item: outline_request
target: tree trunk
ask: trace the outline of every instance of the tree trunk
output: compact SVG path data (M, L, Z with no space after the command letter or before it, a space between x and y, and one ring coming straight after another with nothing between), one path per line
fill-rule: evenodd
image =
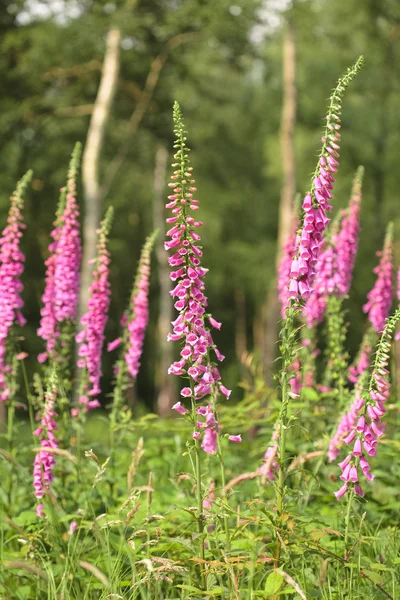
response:
M111 28L107 36L106 48L100 83L91 118L82 161L82 178L83 182L85 211L83 229L84 244L81 274L80 296L78 313L79 317L83 315L88 304L89 287L91 283L92 267L88 261L96 256L97 230L99 226L101 211L99 193L100 189L99 170L99 162L103 144L105 132L117 83L119 67L120 30Z
M294 137L296 114L296 82L295 78L296 70L294 28L293 23L288 22L284 35L283 50L283 103L281 120L280 141L282 168L282 190L280 203L276 260L276 272L279 266L283 245L289 234L292 220L294 200L296 188L295 171ZM277 293L276 280L271 282L267 299L267 313L264 348L264 367L267 380L271 381L272 367L275 356L277 331L277 326L280 316L280 308Z
M157 411L161 416L166 416L174 403L176 391L173 379L168 373L168 369L173 361L173 346L167 342L167 336L171 328L173 313L172 299L169 293L171 286L167 258L163 243L164 223L164 199L166 187L166 176L168 160L168 152L164 146L159 145L156 151L154 173L153 216L153 228L161 230L156 241L155 250L158 267L159 285L160 290L159 313L157 329L157 354L156 377Z

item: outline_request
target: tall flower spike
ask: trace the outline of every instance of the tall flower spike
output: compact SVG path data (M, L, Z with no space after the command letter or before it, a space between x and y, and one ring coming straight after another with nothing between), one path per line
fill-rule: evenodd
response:
M397 273L397 299L400 304L400 268L399 266ZM395 341L399 341L400 339L400 330L399 328L395 335Z
M62 316L64 310L70 319L75 318L79 280L80 255L79 224L77 220L79 215L75 201L76 191L76 178L80 160L81 145L76 143L70 162L66 187L62 188L53 229L51 233L52 240L48 246L49 255L46 261L45 289L42 298L42 304L40 326L37 333L46 343L46 352L41 353L38 357L39 362L44 362L50 357L57 361L58 357L57 343L60 337L60 323L64 320ZM76 266L75 277L69 270L71 264ZM61 307L62 297L67 303L69 308ZM63 235L61 251L57 251L61 236ZM72 282L72 287L68 290L68 281ZM67 196L69 196L69 205L67 210ZM73 236L69 239L69 233Z
M346 75L339 79L338 83L330 99L326 128L322 140L322 146L317 167L314 174L310 191L306 195L303 202L304 217L301 229L297 232L296 251L292 262L289 287L290 297L296 299L307 299L311 293L324 232L330 220L327 215L332 208L330 201L333 197L332 192L335 179L334 176L338 169L339 164L340 134L340 118L343 95L346 88L359 71L364 59L360 57L353 67L349 68Z
M172 226L167 233L169 239L164 245L166 250L173 250L173 254L168 259L169 264L173 269L170 274L170 279L177 284L170 293L176 300L174 305L180 315L173 323L173 333L168 336L169 341L182 341L181 359L170 366L169 373L187 378L189 385L181 390L181 396L192 399L192 419L195 425L194 439L198 440L203 432L202 447L205 452L212 453L217 450L217 432L219 428L215 412L215 399L218 391L228 397L231 391L221 384L221 379L216 363L211 359L212 351L220 362L223 358L214 343L209 326L220 330L221 324L206 312L207 302L204 280L207 270L201 264L202 250L198 243L201 239L197 230L203 223L194 219L190 212L196 213L200 203L192 197L196 189L189 161L184 126L179 104L175 101L173 113L175 126L174 131L176 136L174 172L169 185L173 192L168 198L167 208L172 210L172 216L167 218L167 223ZM214 404L196 408L195 402L211 394L214 399ZM178 402L174 408L180 412L185 409Z
M47 451L48 447L50 449L58 448L58 444L54 432L58 429L54 418L58 415L55 410L55 405L57 394L55 370L50 374L43 407L40 417L40 425L33 433L40 441L41 450L37 452L34 460L33 481L34 492L37 499L41 500L45 494L49 491L50 485L54 478L53 471L55 464L55 455ZM40 502L37 507L37 516L43 516L43 506Z
M314 283L314 289L307 302L305 309L306 322L308 327L313 327L323 320L327 305L328 296L333 295L344 297L348 295L358 246L359 220L363 173L363 167L359 167L356 173L353 184L352 191L348 207L339 214L339 219L332 222L332 229L330 237L326 239L318 261L317 270Z
M76 144L72 156L67 179L65 208L61 220L61 226L55 249L54 286L54 315L59 323L68 320L75 320L77 315L81 255L82 253L80 237L79 210L76 198L76 178L80 160L81 144Z
M113 208L109 207L99 230L99 239L97 247L97 258L93 274L87 313L81 319L83 329L76 335L76 340L79 345L78 352L79 357L77 364L83 371L81 382L81 393L79 401L86 411L99 407L99 401L94 398L100 394L101 362L102 351L104 340L104 332L108 317L108 312L111 292L110 291L109 274L110 254L107 248L108 239L113 217Z
M128 342L125 357L128 370L131 376L135 379L138 373L140 365L140 360L143 349L144 338L149 316L148 300L150 281L150 262L152 249L156 238L158 234L158 229L147 238L142 250L139 263L138 270L132 293L130 307L127 319Z
M349 487L354 486L354 493L360 496L364 494L358 479L361 474L370 482L374 477L370 470L370 466L366 457L374 457L377 453L377 447L380 439L384 433L384 426L380 423L387 409L385 405L390 395L390 384L388 367L392 340L396 326L400 319L400 309L397 309L394 315L387 320L379 341L369 386L360 394L356 408L357 414L354 419L354 425L350 432L343 440L346 445L353 445L353 449L339 465L342 471L340 478L345 484L334 495L339 499L348 491Z
M10 393L7 380L11 369L7 348L7 339L14 324L25 325L25 320L20 311L23 306L23 301L20 295L23 289L23 285L20 279L24 269L25 258L20 248L20 240L22 236L22 232L25 227L22 214L23 204L23 194L33 174L30 170L19 182L15 191L11 197L11 204L8 215L7 224L0 239L0 401L7 401Z
M368 314L368 318L375 331L380 333L383 329L391 307L393 294L393 234L393 224L389 223L387 230L384 245L382 253L378 252L376 256L381 256L379 265L373 269L377 275L377 279L374 286L367 296L368 301L363 308L364 312Z
M49 256L45 262L46 269L45 280L45 286L42 298L42 303L40 325L37 331L38 336L46 341L46 351L38 355L38 362L45 362L50 355L55 357L57 341L59 337L59 331L58 322L55 315L54 292L55 294L55 281L54 277L56 262L56 249L60 235L62 220L62 215L64 211L66 198L65 188L62 188L53 229L50 235L52 239L48 247Z

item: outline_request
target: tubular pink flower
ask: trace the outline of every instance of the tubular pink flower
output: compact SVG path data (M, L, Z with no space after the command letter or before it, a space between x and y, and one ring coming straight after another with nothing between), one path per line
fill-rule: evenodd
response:
M172 406L172 410L174 410L180 414L183 415L187 414L188 411L182 406L181 402L178 402Z
M184 395L190 397L186 391L190 389L192 404L211 394L214 399L214 407L209 404L205 413L205 420L201 446L206 453L215 453L217 449L217 433L219 429L215 412L216 395L218 390L228 398L231 392L223 384L216 364L210 356L213 351L218 361L224 359L215 346L210 330L210 326L219 330L222 325L206 312L208 302L204 292L205 288L204 279L208 270L201 266L202 248L198 245L201 239L197 230L203 225L190 214L198 210L199 202L192 196L196 189L188 157L188 149L185 143L185 132L179 105L175 102L174 109L175 132L177 139L175 145L177 151L174 158L177 162L173 165L176 169L171 177L172 181L169 185L174 193L169 196L167 207L172 210L172 217L167 218L167 223L172 226L167 232L168 241L164 244L165 249L174 251L168 260L172 270L169 276L176 286L170 292L175 301L175 307L179 314L173 324L173 333L168 336L168 340L181 341L182 347L179 360L172 364L168 372L178 376L188 376L190 385L184 389Z
M331 97L330 107L328 111L326 128L322 140L322 147L317 167L313 177L311 188L304 198L302 207L304 212L301 226L296 239L296 249L291 266L289 289L290 297L296 300L302 299L307 300L311 293L316 272L316 266L319 258L324 232L330 220L328 214L332 208L330 202L333 197L333 186L339 165L340 133L340 118L342 98L346 87L358 72L362 64L362 57L357 62L338 83Z
M57 429L55 418L57 415L54 406L56 399L56 389L54 383L54 379L51 379L48 390L45 395L45 401L39 427L32 433L40 439L41 450L37 452L34 460L33 479L33 485L36 498L41 499L49 491L50 485L54 478L53 471L55 464L55 455L45 450L48 449L58 448L58 444L54 433ZM43 512L43 506L39 504L37 512L38 516L42 516Z
M22 214L23 202L23 194L33 173L29 171L18 184L16 190L11 197L11 203L8 215L7 224L0 239L0 401L8 401L10 391L7 381L11 369L8 358L7 345L7 339L14 324L25 325L25 320L20 311L24 304L21 295L23 285L20 279L24 269L25 258L20 248L20 241L25 227Z
M379 265L373 269L377 276L376 282L372 290L367 294L368 301L363 308L364 312L368 314L368 318L375 331L379 333L382 331L385 325L385 321L388 316L392 302L393 290L392 276L393 264L392 235L392 226L389 225L382 253L377 253L377 256L381 256Z
M93 274L87 311L81 319L82 329L76 336L76 340L79 345L77 366L84 369L81 392L80 403L86 411L100 406L98 399L90 400L88 396L92 398L100 394L101 362L102 351L104 340L104 332L108 317L108 312L111 292L110 291L109 274L110 254L107 248L107 244L112 218L112 207L107 212L99 233L98 252L96 265Z
M370 471L370 466L365 455L372 457L376 455L378 443L384 432L381 421L386 411L385 403L390 396L390 384L388 366L392 339L397 323L400 319L400 308L391 318L387 320L377 350L374 367L370 380L369 389L363 392L357 406L354 405L354 412L351 431L343 441L347 444L354 444L350 455L339 465L342 471L341 480L352 483L358 482L359 473L358 466L365 478L370 481L375 477ZM364 495L362 488L358 484L353 491L360 496ZM361 377L357 383L361 385ZM336 497L341 497L336 492Z
M142 251L139 263L138 270L131 299L131 305L128 316L128 322L127 327L129 336L125 355L126 365L131 376L135 379L138 373L140 366L140 360L142 353L145 334L149 316L149 305L148 300L150 281L150 267L151 251L158 231L155 231L152 235L148 237Z
M49 256L45 262L46 269L45 282L45 288L42 297L43 306L40 312L41 315L40 326L37 332L38 336L46 341L46 352L38 355L38 360L41 364L46 361L49 355L51 356L55 351L57 340L60 334L58 326L58 322L55 315L54 294L55 290L54 279L56 260L55 250L60 236L60 223L56 221L55 226L51 233L52 241L48 246Z
M60 323L69 320L76 320L79 290L79 277L82 248L81 250L79 215L79 210L76 198L76 174L79 158L80 148L76 146L71 162L67 183L65 208L61 218L60 229L56 234L54 250L55 254L54 261L54 274L48 273L55 279L50 288L53 305L52 309L55 319ZM48 306L48 299L46 295L46 306Z
M355 177L351 196L348 208L341 213L341 222L334 227L330 239L325 241L319 257L314 284L314 289L307 302L305 309L306 322L308 327L314 327L323 320L327 306L328 296L333 294L339 297L345 297L349 292L354 264L358 246L359 220L361 197L361 187L363 170L360 166Z

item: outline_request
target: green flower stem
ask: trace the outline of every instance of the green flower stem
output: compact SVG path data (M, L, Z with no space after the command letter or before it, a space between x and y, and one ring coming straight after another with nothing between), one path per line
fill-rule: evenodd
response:
M344 539L345 553L345 561L348 561L349 557L349 535L351 515L353 499L354 499L354 487L353 485L349 495L346 515L345 520L345 535Z
M195 462L194 471L196 486L197 510L197 518L196 516L199 536L199 556L202 561L205 560L204 545L204 526L203 503L202 481L201 472L201 456L200 458L201 451L200 440L196 439L194 444L195 456ZM196 421L196 406L194 396L194 383L191 377L190 380L190 385L192 392L191 400L192 406L192 416L193 426L195 429ZM199 565L201 585L206 591L206 579L204 575L204 562Z

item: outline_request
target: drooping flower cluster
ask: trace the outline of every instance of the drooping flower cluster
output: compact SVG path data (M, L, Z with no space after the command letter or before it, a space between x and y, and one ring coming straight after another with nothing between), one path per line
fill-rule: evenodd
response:
M344 484L334 495L339 499L348 491L350 485L354 483L354 493L360 496L364 496L359 480L360 470L366 479L370 481L375 477L370 470L370 466L366 457L374 457L377 452L377 447L380 439L384 433L384 426L380 423L387 409L385 405L390 395L390 384L388 367L392 340L396 325L400 318L400 308L394 315L388 319L379 342L368 391L359 395L355 409L358 411L355 424L348 435L343 440L346 445L353 444L353 449L339 465L342 471L341 478Z
M207 270L201 264L202 250L198 244L201 239L197 229L202 226L202 222L195 219L189 211L195 213L199 207L199 203L193 196L196 188L188 158L188 151L183 122L179 105L174 103L174 117L176 140L174 147L177 151L174 157L176 161L173 165L175 169L169 185L172 189L167 208L172 210L172 216L167 218L167 223L172 226L166 234L170 238L164 245L166 249L174 252L167 260L173 269L170 274L170 279L177 284L170 293L175 300L174 306L180 314L173 323L173 333L168 335L168 340L174 341L183 340L183 347L180 353L181 359L173 363L169 370L170 374L188 377L190 385L181 389L181 396L192 399L192 420L196 426L196 402L211 394L214 399L214 404L197 409L197 413L204 418L202 447L205 452L212 453L217 450L217 435L218 425L215 409L215 400L218 390L228 398L231 391L221 384L221 378L216 364L211 358L212 351L220 362L224 358L215 345L208 324L220 330L221 324L206 312L207 299L204 293L204 280ZM173 408L182 414L187 411L179 401ZM195 427L194 439L200 439L200 428Z
M46 341L46 352L39 354L38 361L42 363L46 361L49 355L51 356L55 355L56 346L59 335L58 322L55 316L54 295L54 278L56 259L55 250L59 239L61 227L60 218L56 218L53 229L50 234L52 239L48 247L49 255L45 263L46 268L45 281L45 288L42 297L43 306L40 312L41 315L40 326L37 331L38 336Z
M361 67L363 61L361 57L357 62L338 83L332 95L327 117L326 129L322 139L323 144L318 164L313 179L311 189L306 195L303 202L304 217L302 227L298 234L296 242L296 251L292 262L289 287L290 298L307 300L311 293L316 272L316 266L318 261L323 240L323 234L330 220L327 215L332 208L331 204L334 176L338 169L338 162L341 137L339 131L341 127L340 123L341 105L344 91Z
M275 425L271 443L264 455L263 464L258 470L262 477L267 483L274 480L275 476L279 469L279 465L276 460L278 453L279 427Z
M286 309L289 302L289 291L288 284L292 262L295 251L297 232L299 225L299 219L297 217L293 219L292 230L289 234L282 248L282 257L278 269L277 280L278 296L281 306L281 315L284 319L286 315Z
M81 248L79 230L79 212L76 200L76 178L79 165L81 147L78 143L74 149L69 168L66 188L62 188L54 228L51 233L52 240L48 246L49 255L46 261L45 289L42 298L42 304L40 326L37 333L46 343L46 352L41 353L38 357L39 362L44 362L50 357L57 361L58 355L56 346L60 335L60 327L62 322L67 319L75 320L78 300L79 284L79 274L81 255Z
M48 388L45 395L45 399L42 414L40 421L40 425L33 433L40 441L41 450L37 452L34 460L33 483L36 498L41 499L49 491L50 485L54 478L53 470L56 463L54 454L45 450L48 448L53 449L59 447L54 433L57 429L55 418L57 414L54 406L56 401L57 389L56 391L54 372L50 378ZM40 502L37 507L37 516L42 516L43 512L43 506Z
M74 148L68 176L65 209L61 219L61 226L55 250L54 283L53 293L54 313L56 320L61 323L67 320L75 320L77 315L79 288L79 277L82 248L81 250L79 215L79 210L76 198L76 175L79 163L80 149L79 145Z
M355 426L358 416L358 412L363 405L362 396L363 389L368 380L368 374L366 370L360 377L354 391L354 396L349 408L346 413L342 416L335 432L330 441L328 449L328 458L329 462L333 462L337 457L343 444L348 436Z
M0 239L0 401L8 401L10 391L7 380L11 369L7 349L7 339L14 324L25 325L25 320L21 312L23 301L21 297L23 285L20 279L24 269L25 258L20 248L20 241L25 227L22 214L23 202L23 194L32 176L32 172L30 170L19 182L15 191L11 197L11 203L6 226Z
M377 275L377 279L374 286L367 296L368 300L363 309L376 332L380 333L383 329L385 325L385 321L388 316L392 302L393 292L393 284L392 280L393 262L392 233L393 227L391 223L388 228L382 253L378 252L376 256L381 256L380 262L373 270Z
M326 310L329 295L333 294L339 297L348 296L358 246L359 222L363 170L361 166L357 171L348 208L340 213L340 220L333 223L331 235L329 239L325 241L321 251L314 283L314 289L307 302L305 309L306 322L308 327L314 327L323 320Z
M79 401L86 411L99 407L99 401L95 398L100 393L101 363L102 350L104 341L104 332L108 317L108 312L111 292L110 291L109 274L110 254L107 248L108 237L112 221L113 211L110 206L99 230L99 239L97 247L97 258L92 281L87 311L80 321L84 328L76 335L76 340L79 345L77 366L84 370L82 378L81 394Z
M148 299L150 280L150 260L152 248L158 231L155 231L152 235L148 237L143 247L139 263L137 276L132 294L130 312L128 319L127 327L129 335L127 350L125 354L125 358L128 370L131 376L135 379L138 373L140 365L140 360L143 349L144 338L149 316Z

